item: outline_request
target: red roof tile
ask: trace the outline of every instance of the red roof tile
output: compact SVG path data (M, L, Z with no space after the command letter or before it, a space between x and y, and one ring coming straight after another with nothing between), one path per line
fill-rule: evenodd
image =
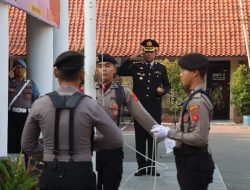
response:
M246 56L246 51L244 42L239 1L231 0L211 0L207 1L187 0L135 0L99 0L97 3L97 51L109 53L115 56L124 56L133 54L140 51L140 42L146 38L152 38L158 41L160 45L159 55L174 56L179 56L189 52L201 52L209 56ZM69 0L69 35L70 49L79 50L84 47L84 6L84 0ZM19 11L14 8L10 8L10 54L25 55L25 37L26 33L25 20L25 13ZM250 40L250 2L247 0L243 0L246 23L248 27L248 34Z

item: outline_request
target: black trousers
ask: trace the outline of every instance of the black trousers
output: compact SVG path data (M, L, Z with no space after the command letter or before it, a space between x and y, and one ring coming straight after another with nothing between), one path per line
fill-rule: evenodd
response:
M39 185L40 190L96 190L96 177L94 172L93 171L91 162L56 162L45 162L45 164L44 169L40 178Z
M9 111L8 114L8 153L13 153L17 154L21 152L21 139L22 133L28 114L29 113L18 113Z
M140 124L136 121L134 121L135 135L136 150L142 154L145 155L151 159L152 159L153 138ZM140 169L147 166L155 165L154 161L153 163L149 160L137 153L136 152L136 157L138 165L138 169ZM155 160L155 153L153 156L153 160ZM147 150L146 149L146 142L147 144ZM147 154L146 155L146 150L147 152ZM155 149L154 151L156 151Z
M207 190L209 185L213 180L214 167L214 163L210 154L208 153L202 153L204 154L194 155L183 156L181 155L176 155L175 157L177 172L177 177L181 190Z
M122 178L123 168L123 151L122 147L117 149L111 150L105 150L97 151L96 154L96 167L98 174L98 181L97 190L118 190Z

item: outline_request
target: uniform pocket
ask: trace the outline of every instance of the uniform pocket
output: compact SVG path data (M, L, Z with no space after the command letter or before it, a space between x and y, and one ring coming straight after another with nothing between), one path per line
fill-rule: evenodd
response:
M24 93L24 99L28 100L26 99L32 99L32 89L30 88L26 88L28 89L25 89L23 93Z

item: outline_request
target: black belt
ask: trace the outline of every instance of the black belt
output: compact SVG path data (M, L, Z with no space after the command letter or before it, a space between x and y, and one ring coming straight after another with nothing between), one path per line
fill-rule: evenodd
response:
M208 153L208 147L207 145L203 147L197 147L184 144L181 145L183 146L179 148L175 147L174 150L174 155L184 155L182 156L189 155L195 155Z
M78 161L80 162L74 161L64 162L58 161L46 162L45 160L44 164L44 168L47 169L58 169L62 168L68 170L66 169L70 170L74 168L88 170L93 170L92 162L90 161Z

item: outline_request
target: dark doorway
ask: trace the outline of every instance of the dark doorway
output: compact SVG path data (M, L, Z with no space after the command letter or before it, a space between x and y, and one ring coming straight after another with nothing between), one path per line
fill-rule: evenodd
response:
M207 88L208 90L214 106L214 110L213 119L222 120L227 119L225 120L229 119L230 99L230 92L229 88L230 76L230 62L228 61L211 61L208 68L207 79Z

